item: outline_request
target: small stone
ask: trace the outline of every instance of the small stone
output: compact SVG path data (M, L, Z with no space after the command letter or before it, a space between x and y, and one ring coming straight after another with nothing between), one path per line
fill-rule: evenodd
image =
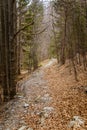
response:
M52 107L44 107L44 111L49 113L50 112L51 112L55 109Z
M10 111L15 112L15 110L13 109Z
M26 130L26 127L28 126L22 126L22 127L17 130Z
M45 120L45 118L43 116L41 119L41 124L43 127Z
M83 125L84 127L84 120L80 119L82 118L78 116L74 116L72 120L72 122L71 120L68 126L70 128L76 128L74 129L81 128Z
M29 128L26 130L33 130L33 128Z
M27 113L27 110L25 110L24 113Z
M24 97L19 95L18 98L22 98Z
M44 115L45 118L48 118L49 116L48 112L47 114L46 112Z
M82 117L76 116L74 116L73 119L79 123L77 124L81 125L79 126L84 125L84 121L80 118Z
M46 94L40 99L44 102L48 102L53 98L51 97L50 97L48 93Z
M24 120L20 120L20 124L22 125L26 125L26 122Z
M25 103L24 106L25 108L30 106L28 105L30 104Z

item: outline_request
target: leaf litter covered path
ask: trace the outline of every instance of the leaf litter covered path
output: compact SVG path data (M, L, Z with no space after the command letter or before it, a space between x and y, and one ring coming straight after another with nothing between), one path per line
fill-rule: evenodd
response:
M11 101L4 106L1 110L0 115L0 130L69 130L67 129L72 130L73 125L73 124L77 123L76 125L79 126L74 129L73 130L87 130L87 95L85 89L85 88L87 84L87 78L85 73L84 76L82 72L79 73L79 82L75 82L73 74L70 75L68 66L67 65L59 67L57 65L55 59L52 59L49 63L45 65L38 70L33 73L30 77L23 81L19 83L19 87L18 89L19 93L15 98L13 101ZM75 118L74 120L72 120L73 116ZM80 122L78 125L78 120ZM77 121L75 123L76 118ZM81 119L78 118L82 117L81 118Z
M36 71L28 78L24 81L19 82L18 86L18 90L19 92L15 99L9 102L4 106L0 110L0 130L37 130L46 129L45 121L54 111L54 109L50 104L52 100L52 98L49 93L49 87L47 86L47 82L48 81L44 80L44 71L46 67L42 67ZM53 59L48 65L51 65L54 61Z

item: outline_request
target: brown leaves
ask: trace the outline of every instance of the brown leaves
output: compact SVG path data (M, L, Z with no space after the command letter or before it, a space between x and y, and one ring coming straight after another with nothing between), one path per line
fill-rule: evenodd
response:
M67 67L67 64L60 67L56 67L58 66L56 64L45 70L46 74L46 80L50 81L48 83L48 84L50 88L50 92L54 100L53 101L53 107L55 106L57 114L58 112L57 118L55 115L53 121L54 119L55 124L57 124L57 129L60 130L66 130L68 122L72 119L72 117L76 115L81 116L85 119L87 118L87 95L81 90L83 89L79 89L81 86L82 84L83 86L87 85L87 77L86 73L83 72L82 68L80 68L79 66L78 71L79 82L76 82L74 76L73 72L72 70L70 75L69 71L69 67ZM79 71L80 69L80 73ZM53 129L53 126L52 127Z

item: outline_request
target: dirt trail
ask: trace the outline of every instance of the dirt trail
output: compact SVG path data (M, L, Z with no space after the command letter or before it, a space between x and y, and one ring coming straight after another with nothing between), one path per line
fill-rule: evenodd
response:
M23 82L19 83L19 87L22 87L18 90L21 90L15 98L15 99L7 103L3 108L0 113L0 130L41 130L43 126L43 129L45 130L45 119L49 117L54 111L54 108L50 106L52 99L52 98L49 93L49 87L47 86L47 82L48 81L44 80L44 70L49 66L53 64L55 60L51 60L45 67L42 67L38 70L33 73L26 81L21 81Z
M11 101L6 104L0 112L0 130L87 130L87 90L84 89L87 89L87 73L83 73L83 69L82 71L78 66L78 74L79 82L75 81L74 75L73 74L73 70L71 70L71 75L69 69L68 64L63 65L58 67L58 66L55 59L53 59L45 63L45 61L43 66L37 70L32 74L26 80L19 82L18 87L18 93L14 100Z

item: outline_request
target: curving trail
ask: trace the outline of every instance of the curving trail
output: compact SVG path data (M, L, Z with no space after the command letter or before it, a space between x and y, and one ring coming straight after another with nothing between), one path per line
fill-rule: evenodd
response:
M13 100L9 102L1 109L0 114L0 130L87 130L87 94L85 90L87 87L85 87L87 84L87 74L82 72L80 67L79 80L79 82L75 81L72 69L70 75L69 69L67 64L63 66L58 66L55 59L51 59L48 63L46 63L40 68L31 74L31 76L27 77L28 78L23 81L19 82L18 87L18 93L14 100Z
M48 81L44 80L44 70L48 67L53 64L55 60L51 60L46 66L42 67L36 71L25 81L20 82L19 85L20 88L17 89L20 90L14 100L11 101L6 104L0 112L0 130L31 130L35 129L41 130L42 127L42 125L44 130L46 126L45 125L45 119L49 117L54 111L54 108L50 106L50 104L52 100L52 98L49 93L49 87L47 86L47 82Z

